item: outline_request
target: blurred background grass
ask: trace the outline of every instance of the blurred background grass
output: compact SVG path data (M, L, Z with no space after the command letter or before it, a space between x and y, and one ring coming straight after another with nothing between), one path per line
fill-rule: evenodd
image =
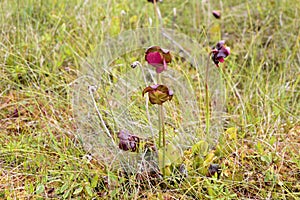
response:
M162 13L164 26L186 34L199 41L203 48L208 48L221 39L225 39L232 52L222 69L225 78L226 94L227 127L236 127L238 131L238 143L224 139L219 145L221 150L215 157L214 162L222 163L223 179L211 183L201 176L193 176L181 186L163 193L159 187L149 190L135 188L130 192L118 178L116 172L111 172L95 160L88 159L85 152L74 136L76 125L73 119L71 103L71 85L80 74L80 63L89 55L108 37L115 36L124 30L155 26L155 16L153 5L147 1L113 0L92 1L74 0L69 1L31 0L1 0L0 5L0 52L0 172L0 197L4 199L27 198L121 198L191 198L234 198L238 197L253 198L299 198L300 161L299 152L300 147L299 124L300 101L299 97L300 65L299 41L300 37L299 3L294 0L276 1L258 1L226 0L218 2L193 0L187 1L178 0L166 1L158 5ZM221 10L222 20L213 19L211 10ZM176 17L173 16L176 7Z

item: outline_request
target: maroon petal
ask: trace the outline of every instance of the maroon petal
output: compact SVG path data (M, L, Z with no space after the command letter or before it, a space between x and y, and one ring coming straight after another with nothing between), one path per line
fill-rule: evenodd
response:
M230 48L228 47L224 48L226 47L222 47L219 51L216 57L218 58L221 57L226 58L230 53Z
M226 41L222 40L218 42L216 46L216 49L219 50L224 46L225 42Z
M216 56L217 59L221 57L226 58L227 56L227 54L223 52L219 52Z
M129 151L136 152L138 149L140 140L139 137L136 136L131 134L127 131L125 130L126 131L121 130L118 134L119 141L119 145L118 145L120 149L126 151L131 150Z
M119 142L119 147L121 150L128 151L129 150L128 146L129 146L126 142L122 141Z
M158 52L149 52L146 56L146 60L150 65L154 65L154 66L158 64L162 64L163 63L163 59L160 53Z
M227 56L230 54L230 47L225 47L224 51L226 52Z
M223 57L219 57L218 60L219 62L223 63L224 62L224 58Z
M219 61L217 57L217 54L213 53L211 58L216 66L219 67L218 63L219 65Z

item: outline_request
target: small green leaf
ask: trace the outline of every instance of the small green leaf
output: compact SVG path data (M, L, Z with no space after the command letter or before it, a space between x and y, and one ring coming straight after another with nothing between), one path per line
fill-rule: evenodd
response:
M171 166L166 166L165 169L165 176L170 176L172 173Z
M29 192L32 193L34 192L34 187L33 183L30 183L29 186Z
M43 184L39 184L38 186L37 184L36 190L36 194L41 194L43 191L44 193L45 187Z
M260 155L262 155L264 153L264 149L261 143L258 141L256 147L257 150Z
M273 145L276 141L276 137L274 136L273 135L270 139L269 143L271 144L269 145Z
M237 138L237 128L233 127L229 128L228 128L225 133L226 136L227 134L228 139L231 140L235 140L236 142Z
M107 175L109 180L113 181L113 182L118 180L118 176L115 176L117 175L112 172L108 172L108 174Z
M97 186L99 178L100 177L96 174L91 181L91 187L94 188Z
M261 156L261 159L263 162L270 163L272 162L272 155L270 154L266 155Z
M93 196L93 189L88 185L86 185L85 188L86 193L90 196Z
M60 189L60 193L62 193L70 186L68 185L70 184L66 183L62 185Z
M75 195L76 195L82 192L83 188L81 185L80 187L76 189L73 193Z
M215 156L214 152L210 152L206 157L203 163L203 165L204 167L209 166L212 161L213 161Z
M202 156L195 156L197 157L193 158L193 164L192 162L193 168L193 169L197 169L203 165L204 159Z
M212 187L213 186L208 186L207 189L207 193L208 193L210 197L212 197L216 196L216 192L215 191Z
M66 199L69 195L70 194L70 190L68 190L63 194L63 198Z
M206 156L208 149L208 143L202 140L198 142L192 146L192 154L195 155L199 155L197 154L204 156Z

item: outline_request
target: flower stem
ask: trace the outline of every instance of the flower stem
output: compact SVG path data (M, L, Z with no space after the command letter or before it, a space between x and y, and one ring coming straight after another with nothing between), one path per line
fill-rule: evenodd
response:
M163 106L162 104L158 107L160 107L160 113L161 125L163 145L163 152L162 167L163 165L162 171L164 177L165 175L165 165L166 149L166 144L165 133L164 118L164 113Z
M166 148L165 133L164 118L163 105L161 104L158 109L158 123L159 135L158 144L159 148L162 147L163 147L163 148L162 171L163 177L165 177L165 164ZM159 31L163 26L163 22L160 10L157 4L157 0L154 0L153 2L156 15L156 22L157 34L157 38L159 38ZM157 73L157 84L162 83L161 78L159 73ZM161 140L163 143L163 145L161 146Z
M210 121L209 103L209 93L208 89L209 91L208 84L208 76L209 64L211 53L209 53L207 61L205 78L205 97L206 111L206 115L205 113L206 119L206 134L209 138Z
M162 122L161 115L161 111L162 113L161 106L159 106L158 111L158 126L159 134L158 143L159 149L161 147L162 135L162 123L161 120Z
M162 107L160 105L158 108L158 126L159 134L158 145L159 149L162 145L161 146L162 142L161 142L162 140L162 116L161 118L162 114L161 115L162 111ZM159 73L156 73L157 77L157 84L160 84L161 80L161 78Z

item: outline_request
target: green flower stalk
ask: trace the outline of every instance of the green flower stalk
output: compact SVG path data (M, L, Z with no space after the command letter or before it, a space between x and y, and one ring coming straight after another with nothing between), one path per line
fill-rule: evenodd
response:
M164 123L163 104L164 102L172 100L173 96L173 91L169 90L167 86L158 84L150 86L149 86L144 89L142 93L143 97L146 93L148 93L148 97L151 104L157 104L160 106L159 109L159 121L160 127L158 127L162 130L159 130L159 147L161 147L161 134L162 132L163 150L163 161L162 166L163 166L162 170L164 177L165 175L165 167L164 169L165 163L166 148L165 129Z
M209 97L208 78L209 63L210 57L216 66L217 67L219 67L219 63L223 63L225 58L230 55L230 48L225 45L225 41L221 39L211 51L209 54L206 67L205 80L205 91L206 109L206 134L209 135L210 121L209 102Z

